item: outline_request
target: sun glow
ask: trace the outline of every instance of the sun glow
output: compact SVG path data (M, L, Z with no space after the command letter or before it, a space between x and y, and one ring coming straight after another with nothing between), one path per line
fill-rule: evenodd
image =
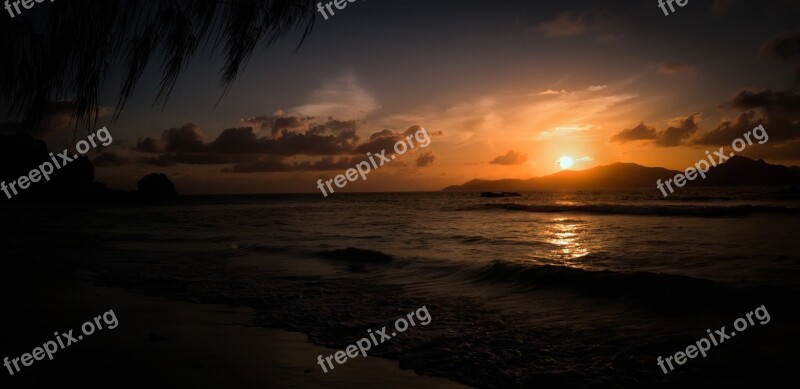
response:
M557 162L560 166L563 169L567 169L571 168L574 164L574 160L572 157L568 156L562 156Z

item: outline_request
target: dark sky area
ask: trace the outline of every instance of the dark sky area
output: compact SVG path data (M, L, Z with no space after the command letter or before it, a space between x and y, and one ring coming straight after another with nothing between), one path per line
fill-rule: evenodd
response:
M800 163L800 100L796 73L800 62L800 1L693 0L666 17L655 1L492 1L484 0L434 1L364 0L351 3L325 21L319 14L313 32L295 53L300 34L292 35L270 50L257 50L219 105L221 60L206 50L182 73L166 106L153 106L160 74L156 66L148 70L117 122L107 114L98 121L109 129L117 143L94 157L98 179L113 187L130 188L145 172L166 172L183 193L314 192L316 181L338 175L372 147L390 142L411 126L423 126L433 138L429 148L403 156L351 191L394 191L435 190L475 178L524 178L554 173L562 167L554 162L567 155L575 161L574 170L617 162L632 162L681 170L760 123L765 125L771 140L742 154L780 164ZM50 131L42 136L53 149L71 146L73 133L55 113ZM110 79L100 102L113 109L119 88L118 76ZM383 136L370 137L388 128Z

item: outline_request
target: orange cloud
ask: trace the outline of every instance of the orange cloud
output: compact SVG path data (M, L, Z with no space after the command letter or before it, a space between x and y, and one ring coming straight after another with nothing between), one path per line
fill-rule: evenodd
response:
M526 162L528 158L527 154L518 153L510 149L505 155L496 157L494 160L490 161L491 164L508 165L517 165L522 164Z

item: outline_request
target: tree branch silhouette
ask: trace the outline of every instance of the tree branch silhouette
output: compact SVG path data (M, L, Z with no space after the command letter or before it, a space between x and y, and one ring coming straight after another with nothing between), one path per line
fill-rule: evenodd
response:
M178 77L200 48L210 48L212 56L221 53L224 63L220 72L221 100L227 92L257 47L269 48L293 31L303 31L297 50L314 27L314 0L250 0L228 1L206 0L102 0L72 0L50 3L40 11L46 15L40 20L31 20L23 14L0 23L0 56L0 91L9 116L21 123L28 132L38 125L52 102L69 101L76 127L80 123L89 126L95 124L100 112L99 91L108 78L113 63L122 62L122 80L113 118L117 119L148 65L159 61L161 76L154 105L167 102Z

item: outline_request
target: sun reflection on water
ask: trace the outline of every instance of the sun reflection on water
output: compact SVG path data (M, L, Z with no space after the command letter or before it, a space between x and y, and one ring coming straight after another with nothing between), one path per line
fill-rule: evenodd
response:
M548 243L557 246L550 250L552 265L566 266L576 268L585 269L589 267L581 258L589 254L589 250L583 242L584 240L582 235L581 224L566 218L554 218L546 226L545 236Z

